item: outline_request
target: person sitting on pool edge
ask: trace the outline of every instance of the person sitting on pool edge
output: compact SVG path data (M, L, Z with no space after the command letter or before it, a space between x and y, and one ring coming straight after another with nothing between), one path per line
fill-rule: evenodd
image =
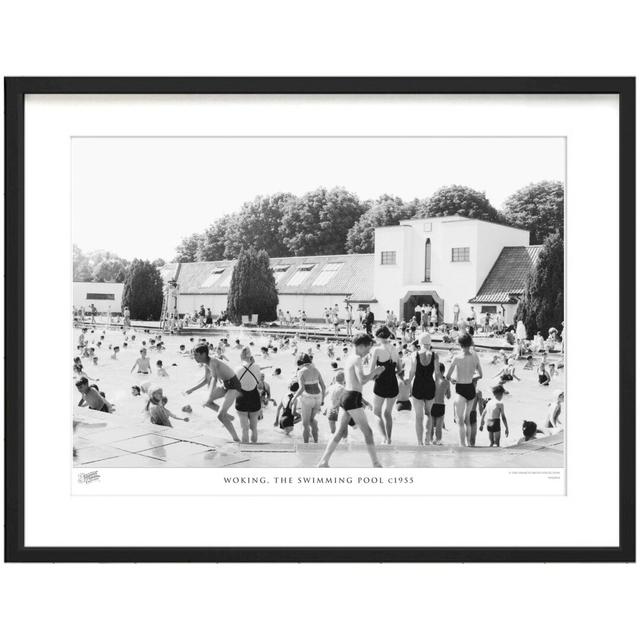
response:
M187 395L204 386L209 385L209 391L207 401L202 405L218 412L218 419L227 430L235 442L241 442L232 424L233 417L229 415L228 411L241 389L241 385L234 371L229 365L214 357L210 357L208 345L200 344L194 348L193 352L195 361L205 366L205 375L202 381L185 392ZM217 405L215 400L224 398L221 408ZM222 386L217 385L218 380L222 380Z

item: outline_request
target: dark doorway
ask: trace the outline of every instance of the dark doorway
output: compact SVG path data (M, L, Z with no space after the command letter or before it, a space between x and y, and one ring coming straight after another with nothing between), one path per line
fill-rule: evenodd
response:
M410 321L414 314L415 306L424 304L432 306L436 305L438 314L438 324L442 323L443 319L443 315L442 300L437 300L430 294L413 294L415 295L410 295L403 305L403 320Z

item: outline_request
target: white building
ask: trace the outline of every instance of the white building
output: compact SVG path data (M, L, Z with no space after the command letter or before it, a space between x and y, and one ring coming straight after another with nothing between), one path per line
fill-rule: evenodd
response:
M460 318L469 317L472 305L477 313L488 311L495 314L501 305L506 322L510 322L517 304L517 298L523 292L526 276L537 257L538 248L529 248L529 232L521 229L460 216L405 220L396 226L376 228L375 235L374 293L380 310L392 309L401 317L410 317L417 303L437 304L440 321L453 322L455 304L460 308ZM505 260L510 264L511 269L505 269Z
M79 309L83 306L88 314L91 304L94 304L99 313L121 313L121 309L124 284L120 283L73 282L73 306Z
M387 310L393 310L399 318L409 319L418 303L437 304L440 321L453 322L455 304L460 308L460 318L468 317L471 311L496 313L500 307L507 322L511 321L519 297L523 292L527 275L537 259L540 247L529 247L529 232L512 227L459 216L406 220L397 225L375 229L375 254L362 254L277 258L271 258L279 294L280 308L295 315L303 309L310 319L323 319L325 308L338 304L342 312L347 299L357 308L371 306L377 319L384 318ZM202 305L217 314L227 306L227 297L234 260L196 263L168 264L161 270L165 281L175 279L178 285L178 312L191 314Z

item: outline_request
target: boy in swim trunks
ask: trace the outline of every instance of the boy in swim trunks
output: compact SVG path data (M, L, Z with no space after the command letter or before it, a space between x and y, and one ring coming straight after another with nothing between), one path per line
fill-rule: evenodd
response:
M348 430L349 419L351 418L362 432L373 467L381 467L376 451L372 431L364 411L362 393L363 385L382 373L384 370L384 366L378 366L372 369L368 374L364 374L362 358L369 353L374 343L373 338L367 334L360 334L353 339L354 350L344 362L345 388L340 405L343 411L340 417L340 424L330 441L317 467L328 467L330 458L337 446Z
M329 427L332 434L336 433L336 425L339 413L341 399L345 390L344 383L345 383L344 372L339 371L335 376L333 383L327 388L327 404L325 412L329 423Z
M75 384L82 397L77 406L85 406L93 410L109 413L113 412L113 409L109 402L93 387L89 386L89 382L86 377L81 377Z
M455 413L459 431L460 445L467 446L467 434L471 432L470 414L476 395L476 387L474 381L482 378L483 374L479 358L476 352L471 350L473 344L473 340L470 334L465 332L459 336L458 341L463 353L454 356L446 376L447 380L452 381L452 373L456 373L455 385L456 397L454 403Z
M138 374L149 374L151 369L150 359L147 356L147 351L146 348L140 349L140 357L135 362L130 372L133 373L134 369L138 368L137 371Z
M433 402L431 406L430 414L433 422L431 435L433 439L432 442L435 445L441 445L442 435L442 430L444 422L445 408L445 398L449 399L451 397L450 384L448 380L444 377L445 366L442 362L435 370L435 394Z
M505 427L505 437L509 437L509 430L502 400L504 395L505 391L501 384L492 388L493 398L489 400L481 416L480 431L482 431L485 421L487 422L487 429L490 441L490 446L500 446L501 419Z
M194 348L193 352L195 361L205 366L205 375L202 381L185 392L187 395L204 386L209 385L209 391L207 401L202 405L218 412L218 419L227 430L235 442L241 442L232 424L233 417L229 415L228 411L241 389L241 385L234 371L230 366L218 359L209 356L209 347L205 344L200 344ZM214 401L224 397L222 407L218 406ZM222 386L217 385L218 380L222 380Z

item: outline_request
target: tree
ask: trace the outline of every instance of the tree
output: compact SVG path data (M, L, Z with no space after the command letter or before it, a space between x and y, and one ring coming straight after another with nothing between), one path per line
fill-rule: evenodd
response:
M239 324L243 315L258 314L258 322L268 322L277 319L278 296L274 276L267 253L263 250L257 251L252 247L241 249L232 276L229 289L227 307L230 320Z
M373 253L375 232L376 227L396 225L401 220L414 217L416 210L416 206L413 202L405 204L401 198L385 194L372 203L370 207L355 223L348 232L345 247L348 253Z
M73 282L90 282L92 279L92 273L87 256L85 256L80 248L74 244L73 247Z
M502 214L509 223L528 229L531 233L531 244L542 244L546 238L557 232L563 237L564 215L564 187L561 181L542 181L537 183L533 183L517 191L506 200Z
M350 193L343 188L335 188L330 190L319 188L299 198L288 200L279 230L284 238L284 243L292 255L327 255L344 253L348 231L366 210L355 194Z
M546 336L548 329L552 326L560 330L560 325L564 318L564 242L562 237L558 232L546 238L535 266L528 275L522 300L519 302L515 317L516 321L522 320L530 337L540 330Z
M270 196L258 196L252 201L244 203L240 211L226 229L225 250L225 257L234 258L239 254L240 249L252 246L258 250L264 249L270 257L278 257L291 255L284 241L281 226L286 204L295 197L290 193L277 193Z
M92 280L95 282L124 282L126 275L127 266L126 261L119 258L114 258L110 259L105 259L96 264L93 269L92 276Z
M494 221L498 219L498 214L487 198L485 194L465 186L453 185L438 189L431 197L424 208L425 217L438 216L450 216L457 215L489 221Z
M194 262L198 259L197 254L201 240L202 234L195 233L182 239L180 243L176 248L176 256L174 260L176 262Z
M163 298L163 282L158 268L148 261L135 259L128 268L124 283L122 302L123 308L128 305L132 319L141 320L159 320L161 314Z
M197 261L213 261L225 259L225 249L228 229L233 223L232 215L227 215L218 219L208 227L202 235L197 252Z

